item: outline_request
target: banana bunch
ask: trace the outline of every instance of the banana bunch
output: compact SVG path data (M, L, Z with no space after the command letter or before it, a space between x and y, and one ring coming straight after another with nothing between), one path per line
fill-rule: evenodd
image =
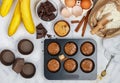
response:
M18 0L17 4L15 8L13 16L8 29L8 35L10 36L14 35L17 29L21 22L22 20L27 31L31 34L33 34L35 31L35 27L32 17L30 9L30 0Z
M0 8L0 14L2 17L6 16L9 12L13 2L13 0L2 0L2 4Z

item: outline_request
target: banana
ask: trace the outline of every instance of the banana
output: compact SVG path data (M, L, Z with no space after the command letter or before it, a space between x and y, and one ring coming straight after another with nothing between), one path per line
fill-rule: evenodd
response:
M0 10L0 14L2 17L6 16L9 12L13 2L13 0L2 0L2 4Z
M35 27L32 17L30 7L30 0L20 0L20 8L21 12L22 20L27 31L31 34L33 34L35 31Z
M20 5L19 1L18 1L16 6L14 12L13 16L8 29L8 35L11 36L14 34L15 34L15 33L17 29L20 24L21 20L21 16L20 9Z

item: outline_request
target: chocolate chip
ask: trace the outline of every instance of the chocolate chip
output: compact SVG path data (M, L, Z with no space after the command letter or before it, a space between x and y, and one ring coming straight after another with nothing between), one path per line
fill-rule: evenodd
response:
M48 7L50 12L55 12L56 10L56 9L51 2L47 1L45 3Z

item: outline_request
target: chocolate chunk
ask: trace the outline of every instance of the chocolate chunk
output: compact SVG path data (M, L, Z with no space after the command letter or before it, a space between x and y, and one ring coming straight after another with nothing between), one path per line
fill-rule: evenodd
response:
M47 29L40 29L42 30L37 30L37 34L42 36L41 37L41 38L46 36L47 31L45 30Z
M2 63L3 64L7 66L11 66L9 65L13 64L14 60L15 60L15 56L13 52L9 50L3 50L0 55L0 59Z
M44 27L41 23L35 28L40 29Z
M42 12L41 10L38 15L40 17L42 17L44 14L43 10Z
M33 51L34 47L33 43L29 40L28 39L25 39L21 40L18 44L18 49L21 54L27 55L31 53Z
M43 12L45 10L42 8L45 8L40 5L40 7L37 11L37 13Z
M41 23L36 27L37 29L37 39L39 39L46 36L47 32L47 31Z
M47 35L48 38L52 38L52 35L48 34Z
M17 58L14 63L12 68L16 73L20 73L21 72L24 65L24 59L22 58Z
M48 16L44 14L41 18L41 19L45 21L49 21L49 17Z
M49 6L45 6L44 8L46 13L51 13Z
M53 5L52 4L51 2L47 1L43 4L45 4L49 6Z
M32 78L34 75L36 71L36 69L34 65L35 64L29 63L25 63L25 65L24 65L22 70L20 74L25 78Z
M41 4L37 11L39 17L41 17L44 13L44 3L41 3Z
M50 20L56 19L54 18L56 17L54 13L52 13L49 17Z
M51 12L55 12L56 10L56 9L51 2L47 1L45 3L47 8L50 9L47 11Z
M57 9L53 6L50 7L51 12L55 12L56 10Z

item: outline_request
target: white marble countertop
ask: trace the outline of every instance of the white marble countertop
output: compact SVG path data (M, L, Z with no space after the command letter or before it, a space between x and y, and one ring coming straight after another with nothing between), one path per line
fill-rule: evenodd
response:
M16 33L13 37L8 37L7 32L8 26L10 22L14 9L15 5L17 0L14 0L14 3L9 14L5 17L4 18L0 17L0 51L2 51L4 49L9 49L13 51L15 53L16 57L20 57L25 59L26 61L34 63L36 67L37 68L36 73L34 77L30 79L25 79L18 74L17 74L12 70L12 66L8 67L3 65L0 63L0 83L65 83L67 82L72 83L76 82L74 83L120 83L120 79L119 81L120 75L118 78L118 73L120 73L120 72L118 72L115 74L114 75L116 76L112 76L111 73L114 70L111 68L114 68L112 63L108 69L108 73L106 77L101 80L93 80L95 81L84 80L86 81L78 80L77 81L73 80L68 81L62 80L64 81L59 80L55 81L55 80L52 81L48 80L44 77L43 62L44 56L42 51L43 49L43 43L42 45L41 41L45 40L43 39L36 40L36 34L32 35L29 34L25 29L22 23L21 24L19 27L18 31ZM98 58L97 69L98 75L104 69L107 63L107 60L104 55L104 49L102 45L102 39L99 37L94 35L94 36L90 34L90 29L88 25L87 30L85 36L87 38L92 38L97 41L97 49L98 53L97 54ZM29 39L34 42L35 47L35 51L34 49L33 53L28 56L24 56L20 54L17 50L17 44L20 39L22 39L25 38ZM53 29L53 24L55 21L51 23L47 23L43 22L36 16L35 12L35 8L34 8L38 0L31 0L31 5L32 15L34 18L35 25L39 24L41 22L46 28L50 34L54 34ZM65 38L81 38L81 30L77 33L74 32L76 25L71 25L71 31L69 35ZM60 3L59 0L54 0L59 7ZM58 16L56 20L56 21L64 18ZM71 21L68 19L64 19L67 20L69 22ZM113 77L115 78L111 78L111 76ZM115 81L111 81L111 79L113 80ZM73 17L72 19L74 19ZM79 17L78 19L80 19ZM116 77L117 75L117 78Z

